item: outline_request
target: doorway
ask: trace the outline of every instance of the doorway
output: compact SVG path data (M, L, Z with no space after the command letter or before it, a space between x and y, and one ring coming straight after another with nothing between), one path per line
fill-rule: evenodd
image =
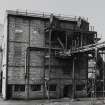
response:
M71 97L72 95L72 85L65 85L63 89L63 97Z
M1 70L0 77L0 96L2 92L2 72Z
M8 85L7 88L7 99L11 99L12 97L12 85Z

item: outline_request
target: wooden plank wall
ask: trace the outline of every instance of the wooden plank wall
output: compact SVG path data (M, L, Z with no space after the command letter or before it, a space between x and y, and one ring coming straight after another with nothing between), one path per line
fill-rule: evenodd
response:
M14 17L10 16L9 19L9 46L8 65L9 63L8 72L8 83L11 84L21 84L19 83L25 84L25 60L26 48L29 46L33 47L35 46L40 47L44 46L44 22L40 20L35 20L27 18L17 17L18 16ZM41 79L42 77L41 71L42 73L43 71L43 56L39 55L35 52L30 52L30 79L31 77L30 82L31 83L35 82L35 79Z
M43 79L42 81L44 73L43 70L44 72L44 52L36 51L31 51L30 54L30 59L29 63L30 61L29 75L29 83L33 84L36 83L41 83L42 85Z
M30 46L32 47L36 47L34 46L39 47L44 47L44 22L39 20L32 20L30 23Z
M27 47L29 46L33 47L35 46L39 47L43 47L45 43L44 26L44 21L40 20L31 19L27 18L11 17L8 19L10 20L9 25L9 61L8 60L9 64L8 71L9 71L8 75L8 79L10 84L19 83L21 79L21 83L25 83L24 75L25 69L25 52ZM35 80L39 80L42 79L43 75L44 65L44 53L40 52L36 52L34 51L30 53L30 83L35 83ZM51 65L53 65L53 67L51 69L51 78L72 78L72 68L69 67L70 63L60 62L60 60L53 58L51 61ZM79 65L82 65L80 69L82 70L78 70L78 66L76 66L77 68L77 72L76 76L80 78L85 78L86 76L86 64L84 63L88 63L83 60L82 64ZM70 74L68 75L64 75L63 71L65 68L63 67L62 69L62 65L68 65L68 69L70 69ZM70 28L72 29L74 27L73 24L69 23L61 23L61 27ZM46 65L45 72L46 74L44 75L48 76L48 59L46 59L45 62L45 67Z

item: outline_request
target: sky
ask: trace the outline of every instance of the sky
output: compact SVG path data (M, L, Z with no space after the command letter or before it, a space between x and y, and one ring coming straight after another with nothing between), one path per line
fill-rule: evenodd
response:
M0 0L0 23L3 23L3 18L5 17L3 17L5 13L5 10L9 10L7 9L14 10L18 9L22 10L26 10L26 9L30 11L45 12L60 14L61 14L69 16L79 16L87 18L87 16L90 23L90 26L94 26L95 27L95 31L97 31L99 37L101 37L104 42L105 40L105 11L104 13L105 7L105 0Z

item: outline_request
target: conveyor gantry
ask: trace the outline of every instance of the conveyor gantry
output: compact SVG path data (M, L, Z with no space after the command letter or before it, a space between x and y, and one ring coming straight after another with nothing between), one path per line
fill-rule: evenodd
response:
M62 51L60 51L58 52L57 50L56 55L62 56L66 56L64 57L70 56L74 54L87 52L94 51L97 49L97 50L101 50L105 48L105 42L101 42L101 43L92 44L80 47L73 49L69 49L65 51L66 50Z

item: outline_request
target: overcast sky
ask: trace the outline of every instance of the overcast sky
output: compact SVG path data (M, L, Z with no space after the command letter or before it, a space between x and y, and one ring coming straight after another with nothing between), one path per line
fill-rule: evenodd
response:
M3 15L5 10L8 9L20 9L25 10L25 9L34 11L49 12L59 14L64 14L70 16L68 15L78 16L82 16L87 18L88 16L90 24L91 25L95 26L95 30L101 35L98 36L102 36L105 40L104 36L105 34L105 11L104 13L105 9L105 0L0 0L0 20L2 24L3 22Z

